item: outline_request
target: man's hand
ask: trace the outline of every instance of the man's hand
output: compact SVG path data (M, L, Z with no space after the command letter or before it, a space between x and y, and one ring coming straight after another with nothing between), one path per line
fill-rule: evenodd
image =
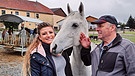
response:
M80 41L81 45L85 48L89 48L91 43L90 38L87 38L84 33L81 33L80 36Z

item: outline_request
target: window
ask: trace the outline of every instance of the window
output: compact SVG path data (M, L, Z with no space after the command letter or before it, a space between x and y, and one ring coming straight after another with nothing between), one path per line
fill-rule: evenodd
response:
M39 14L36 14L36 18L39 18Z
M30 13L28 11L26 14L27 17L30 17Z
M19 12L15 12L15 15L19 15Z
M2 10L2 15L7 13L6 12L5 10Z
M11 13L12 14L13 14L12 10Z

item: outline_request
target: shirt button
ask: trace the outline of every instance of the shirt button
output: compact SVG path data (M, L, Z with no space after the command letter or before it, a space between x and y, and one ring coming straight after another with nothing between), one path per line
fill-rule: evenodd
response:
M32 57L35 58L35 56Z
M102 63L105 61L101 60L101 64Z

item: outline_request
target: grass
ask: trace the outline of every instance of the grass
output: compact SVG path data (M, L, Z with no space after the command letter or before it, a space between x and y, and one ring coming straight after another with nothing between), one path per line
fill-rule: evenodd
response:
M127 31L124 33L120 33L122 37L128 39L133 42L135 43L135 31Z
M135 43L135 31L125 31L125 33L119 32L122 37L128 39L133 42ZM91 39L92 42L96 44L102 43L101 42L101 40L97 40L97 41L93 39ZM94 36L97 36L97 34L94 34ZM88 35L91 36L93 34Z
M98 39L98 40L91 39L91 43L92 42L95 44L100 44L101 42L102 41ZM97 36L99 34L92 32L88 35L91 36Z
M101 40L97 40L97 41L93 39L91 39L91 43L92 42L95 44L100 44L101 42Z

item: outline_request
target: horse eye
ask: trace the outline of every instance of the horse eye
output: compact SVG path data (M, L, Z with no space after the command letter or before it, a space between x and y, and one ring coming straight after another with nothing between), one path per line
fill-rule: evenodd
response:
M77 25L79 24L75 23L71 26L75 28L79 26Z

